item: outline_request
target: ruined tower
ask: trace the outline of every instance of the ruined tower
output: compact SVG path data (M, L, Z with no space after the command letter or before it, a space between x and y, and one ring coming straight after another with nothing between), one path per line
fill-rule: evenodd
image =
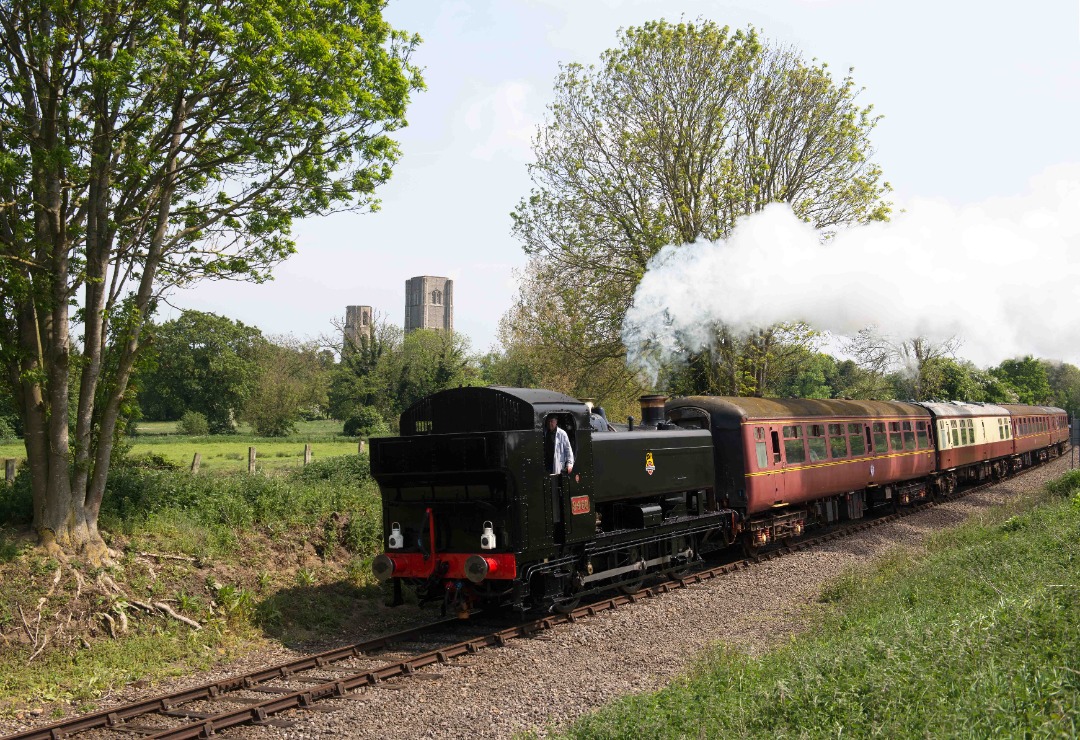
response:
M444 277L430 276L417 276L406 281L405 322L404 328L406 333L416 329L435 329L453 331L453 281Z
M372 306L357 306L346 306L346 316L343 334L345 349L358 347L362 336L370 340L372 329Z

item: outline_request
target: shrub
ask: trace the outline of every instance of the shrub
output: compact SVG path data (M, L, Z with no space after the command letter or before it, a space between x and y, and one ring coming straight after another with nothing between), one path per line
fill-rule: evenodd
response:
M1070 470L1061 476L1047 483L1046 488L1049 493L1060 496L1067 496L1080 489L1080 470Z
M184 469L183 466L171 461L159 453L151 452L147 452L140 455L128 455L117 460L113 463L117 467L126 467L139 468L149 470L159 470L176 471Z
M204 414L194 411L186 411L177 424L177 433L192 436L205 436L209 434L209 426L207 418Z
M0 476L0 524L29 524L32 518L33 508L29 471L24 464L19 469L13 483L8 484Z
M13 417L0 416L0 441L6 442L17 441L20 437L17 428L18 426L17 419Z
M351 437L376 435L388 433L388 426L378 410L371 406L362 406L344 423L344 434Z

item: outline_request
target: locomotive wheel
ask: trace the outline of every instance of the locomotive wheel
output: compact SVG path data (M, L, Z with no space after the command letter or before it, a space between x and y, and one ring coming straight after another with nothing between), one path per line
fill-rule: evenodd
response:
M753 544L753 534L747 531L742 540L742 545L743 551L747 558L754 558L761 552L764 547L765 546Z
M618 585L618 589L625 594L630 594L635 593L641 589L645 579L645 573L643 569L636 575L629 575L622 580ZM639 562L642 560L640 552L637 547L630 550L629 558L630 562Z
M687 562L678 565L670 571L671 576L680 580L692 570L694 562L695 541L692 537L687 540L680 538L675 548L676 552L682 552L690 548L691 555Z
M571 612L579 606L581 599L580 595L577 597L570 597L554 603L552 607L553 611L560 614L567 614Z

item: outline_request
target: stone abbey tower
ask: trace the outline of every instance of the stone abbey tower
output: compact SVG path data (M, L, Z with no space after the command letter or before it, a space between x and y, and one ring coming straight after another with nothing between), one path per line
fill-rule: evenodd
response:
M404 329L406 333L416 329L435 329L453 331L453 281L444 277L430 276L417 276L406 281L405 322Z
M373 314L371 306L354 306L346 306L346 314L344 330L344 342L346 347L350 346L355 347L359 346L361 337L371 338Z

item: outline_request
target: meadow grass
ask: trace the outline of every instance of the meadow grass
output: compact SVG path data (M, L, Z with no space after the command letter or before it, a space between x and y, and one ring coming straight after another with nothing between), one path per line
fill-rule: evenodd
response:
M342 435L342 423L334 420L319 420L298 423L296 433L284 438L270 438L254 436L246 425L241 425L237 434L200 436L181 435L176 433L176 422L139 422L137 434L130 437L130 456L158 455L179 466L189 467L196 452L201 454L200 472L209 473L247 471L248 447L256 447L256 470L276 471L303 465L304 446L311 443L314 460L357 454L359 440ZM15 458L21 465L25 458L25 449L21 441L0 442L0 459Z
M349 439L343 435L343 422L329 419L296 422L296 431L286 438L291 440L322 441L328 441L338 438ZM134 438L172 436L184 436L177 434L177 421L140 421L136 423ZM249 423L240 423L237 428L237 435L245 439L254 436Z
M752 657L727 647L717 647L693 672L659 692L624 699L577 722L564 735L576 738L700 737L1076 737L1080 732L1080 492L1080 471L1074 471L1048 488L1050 493L1035 506L999 510L994 517L930 537L923 554L897 553L871 568L852 571L823 590L812 630L763 655Z

